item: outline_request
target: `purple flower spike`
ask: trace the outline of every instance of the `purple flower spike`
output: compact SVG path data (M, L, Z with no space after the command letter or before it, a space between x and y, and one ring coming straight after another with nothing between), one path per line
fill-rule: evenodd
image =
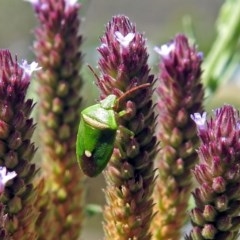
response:
M149 68L147 64L148 55L145 44L146 41L142 34L136 33L136 27L131 23L127 17L123 16L115 16L107 26L105 35L101 39L101 45L98 49L101 56L99 62L99 67L102 74L101 79L97 83L101 91L101 98L105 98L108 94L113 94L120 96L124 93L132 88L142 84L153 82L153 75L149 75Z
M25 60L20 65L15 57L14 61L10 52L6 50L0 50L0 137L1 153L0 183L0 187L2 194L2 200L4 200L5 212L7 214L6 229L11 239L29 239L36 238L35 225L37 219L39 215L36 205L36 190L33 186L33 180L37 171L34 163L31 162L36 150L34 144L30 141L35 128L33 120L30 115L34 105L32 99L26 99L27 90L29 85L31 76L34 71L39 69L38 64L34 62L28 65ZM7 184L7 191L3 191L6 182L14 177L13 181Z
M198 144L198 139L195 125L190 116L190 114L204 129L205 125L205 113L201 114L193 114L202 111L203 94L203 88L201 82L201 69L202 57L194 46L190 46L188 40L185 36L180 34L168 43L160 47L155 47L155 51L160 55L160 62L159 69L160 73L157 91L159 96L158 107L159 136L160 148L159 156L156 161L156 165L159 170L159 177L157 178L155 191L154 195L156 203L155 207L156 217L153 219L152 228L154 239L158 240L163 239L180 239L181 233L181 228L185 223L188 201L191 189L191 177L190 170L197 160L197 155L195 148Z
M107 204L104 211L106 240L119 239L150 239L149 223L152 218L152 193L154 178L153 161L156 151L156 139L154 135L155 123L155 117L151 97L152 97L154 77L148 73L150 70L147 63L148 55L143 35L136 31L135 25L132 24L127 17L121 15L113 17L106 27L106 31L104 35L101 39L101 46L97 49L100 53L99 67L101 74L98 80L97 84L101 92L101 99L111 94L115 94L119 101L116 107L116 112L119 112L119 129L117 135L116 145L111 159L105 172L105 176L107 184L106 192Z
M198 151L200 160L200 162L193 170L194 175L199 185L193 193L197 207L191 211L195 211L199 208L199 218L201 218L201 223L197 220L195 216L191 215L193 226L188 238L193 240L198 239L227 239L231 240L235 239L239 232L240 221L239 214L239 207L235 207L240 204L240 193L239 189L240 185L240 130L239 125L240 119L239 112L230 105L226 105L214 111L214 116L207 120L204 116L205 128L202 127L202 123L198 118L194 117L197 127L199 136L201 140L201 144ZM198 228L198 232L194 231Z

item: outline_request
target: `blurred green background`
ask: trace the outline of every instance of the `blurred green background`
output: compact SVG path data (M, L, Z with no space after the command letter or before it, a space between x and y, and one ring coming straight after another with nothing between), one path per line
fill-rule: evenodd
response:
M92 56L98 43L99 36L101 36L104 30L104 26L114 14L126 14L131 20L137 24L137 29L142 32L145 32L146 36L152 44L156 44L160 42L165 41L172 37L177 32L181 31L182 19L183 15L190 15L194 22L198 43L201 48L207 49L214 35L214 22L221 4L222 0L159 0L123 0L119 1L115 0L81 0L83 4L81 15L83 19L81 32L84 33L85 41L83 50L86 54L85 59L90 62L96 61ZM1 48L10 48L11 51L18 53L20 58L32 58L31 52L29 46L31 46L33 40L32 29L36 26L36 21L30 4L21 0L0 0L0 28L1 32L0 43Z
M196 37L198 48L206 55L215 37L215 22L223 0L120 0L82 0L83 5L80 13L82 20L80 32L84 35L84 42L82 49L84 56L83 72L85 77L85 82L83 90L84 105L91 104L99 97L94 82L94 78L85 65L89 64L96 68L98 56L96 49L99 45L99 39L105 30L105 26L114 14L124 14L128 16L132 22L136 23L138 31L144 32L148 42L150 57L150 64L156 70L159 63L158 57L152 50L155 45L160 45L166 42L176 34L183 31L182 21L184 16L191 16ZM32 45L34 40L33 31L37 24L32 8L30 4L21 0L0 0L0 48L8 48L13 54L17 54L19 59L23 58L33 62L34 58L32 50ZM208 110L223 103L234 103L240 100L235 96L238 96L239 88L234 84L226 85L216 93L215 99L208 104ZM92 179L87 179L86 185L88 188L86 195L88 203L104 204L104 195L102 190L104 187L104 181L102 176ZM82 239L102 239L103 234L102 232L101 215L97 215L88 219L85 223ZM31 88L34 97L35 88ZM84 97L84 93L87 93L88 99Z

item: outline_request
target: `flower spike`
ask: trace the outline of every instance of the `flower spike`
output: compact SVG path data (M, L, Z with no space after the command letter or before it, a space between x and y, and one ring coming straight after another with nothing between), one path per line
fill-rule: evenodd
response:
M161 61L159 66L160 70L159 83L157 90L159 96L158 107L159 119L158 117L160 151L156 162L156 166L159 171L159 175L156 181L156 186L154 192L154 196L156 204L155 209L156 215L152 222L153 239L157 240L168 239L180 239L181 234L181 230L186 218L186 212L191 189L191 174L190 170L197 160L197 154L194 149L198 144L198 139L195 127L190 115L204 127L206 114L193 114L197 111L202 112L203 88L200 82L202 57L194 46L190 46L187 39L184 35L178 34L173 40L159 48L154 48L160 56Z
M5 187L1 199L1 203L5 205L4 212L8 215L4 225L9 235L10 239L19 239L23 240L36 239L37 235L35 225L39 215L36 205L36 200L37 192L34 187L33 180L38 170L33 162L32 164L32 159L36 150L34 144L30 141L35 128L34 120L29 116L34 105L32 99L26 99L27 90L30 82L31 73L38 68L36 63L28 65L24 60L22 65L18 63L17 58L13 59L9 50L0 50L0 139L1 149L0 172L1 190ZM7 183L7 187L5 184L9 179L13 179ZM3 211L1 207L1 216Z
M40 115L39 124L41 128L41 142L44 176L47 176L42 188L41 197L38 202L41 212L38 224L38 230L40 235L38 240L44 239L56 239L56 235L61 239L69 239L74 240L78 239L82 223L83 213L82 205L83 191L83 175L80 171L76 163L75 150L75 144L79 120L79 113L81 102L80 90L82 85L82 79L79 72L82 62L82 54L79 48L82 43L82 37L79 33L79 28L80 24L79 13L80 5L77 0L31 0L38 20L39 24L35 31L36 40L34 44L34 49L37 60L43 69L36 74L40 84L39 89ZM35 65L31 65L30 70L34 69Z
M99 88L101 92L101 98L103 99L112 94L117 96L118 103L115 107L119 117L119 127L117 134L116 144L114 149L113 154L104 174L107 183L107 187L105 191L107 202L104 212L105 223L104 227L106 240L119 239L140 239L145 240L150 239L149 224L153 216L152 211L152 207L153 203L151 198L153 187L154 178L153 161L156 151L156 139L154 135L155 119L151 97L152 96L154 79L149 73L150 70L147 64L148 56L143 35L137 32L135 27L126 16L118 15L120 16L114 16L108 24L104 35L101 39L101 45L98 49L101 56L99 62L99 66L101 74L97 82Z
M240 227L239 209L240 197L239 186L240 188L240 145L239 140L240 134L239 123L240 119L239 112L230 105L226 105L216 110L212 118L206 120L206 124L204 130L197 120L196 124L201 143L198 152L200 160L199 164L194 168L193 173L199 185L194 191L193 194L196 204L195 208L191 210L190 216L192 220L193 227L187 239L193 240L198 239L223 239L234 240L238 236Z

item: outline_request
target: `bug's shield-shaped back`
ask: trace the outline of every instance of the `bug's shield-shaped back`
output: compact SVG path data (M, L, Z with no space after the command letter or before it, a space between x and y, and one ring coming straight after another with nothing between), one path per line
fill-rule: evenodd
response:
M77 156L78 161L82 170L87 176L92 177L96 176L102 172L106 166L113 152L116 133L118 126L116 122L115 114L112 108L105 107L105 104L100 103L89 107L82 111L81 115L81 119L78 132L76 148ZM102 101L109 101L109 99L105 99L107 100Z

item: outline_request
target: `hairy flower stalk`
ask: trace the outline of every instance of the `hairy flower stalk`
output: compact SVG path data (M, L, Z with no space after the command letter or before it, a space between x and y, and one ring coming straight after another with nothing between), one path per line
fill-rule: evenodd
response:
M187 38L183 35L177 35L172 41L160 48L155 48L161 57L159 84L157 91L159 96L158 107L159 119L158 117L159 133L158 137L161 148L156 163L159 175L156 181L156 186L154 190L155 210L157 213L152 223L153 239L160 240L175 240L180 239L181 233L181 229L186 219L186 212L192 184L190 170L197 160L197 154L195 149L199 142L197 135L196 128L189 115L197 111L202 112L203 90L200 82L201 72L202 54L197 52L196 48L189 45Z
M156 138L154 137L155 121L155 117L151 98L153 90L154 76L149 74L149 68L147 64L148 56L143 35L137 32L134 25L124 16L115 16L107 25L105 34L101 39L101 45L98 49L101 56L99 62L99 67L101 74L97 83L100 90L102 99L111 94L115 94L119 100L115 111L119 113L119 122L120 126L117 135L116 145L112 157L104 174L107 184L105 192L107 201L104 211L105 225L104 224L105 235L105 239L113 240L146 239L150 239L149 227L152 216L152 208L153 202L151 198L154 180L153 161L156 151Z
M11 54L8 50L0 50L0 157L0 166L6 167L7 171L14 172L18 175L14 179L8 182L0 199L0 202L5 205L4 213L7 214L6 228L12 240L31 240L36 239L37 235L35 231L35 224L39 214L38 210L35 205L36 202L37 192L33 184L33 180L37 171L35 164L31 162L35 152L35 145L30 141L35 128L34 120L29 117L34 105L32 99L26 99L26 94L30 81L31 73L38 68L35 62L29 65L24 61L20 65L15 58L13 61ZM1 178L6 180L12 177L5 174L1 171ZM4 186L1 183L1 188Z
M216 110L213 117L207 121L206 117L206 113L202 115L195 113L192 117L196 124L198 129L198 134L201 140L201 143L198 152L200 162L193 170L194 175L199 185L195 190L193 194L195 200L196 206L190 213L193 225L190 235L186 239L194 240L205 239L230 240L237 239L240 227L240 216L239 218L240 209L240 145L239 141L240 137L240 119L239 112L229 105L226 105L221 108Z
M34 44L34 49L37 60L43 69L38 75L38 79L40 84L39 88L40 108L40 118L42 149L43 169L45 173L46 181L42 185L42 201L40 201L42 215L41 213L39 223L40 239L69 239L73 240L78 238L82 222L82 204L83 190L82 183L83 177L76 162L75 144L79 119L79 111L81 100L79 93L82 84L82 80L79 74L79 70L81 66L82 55L79 49L82 42L82 38L78 33L80 24L80 20L78 15L80 6L76 0L29 0L33 5L39 24L38 28L35 31L36 40ZM53 220L50 213L53 213Z

